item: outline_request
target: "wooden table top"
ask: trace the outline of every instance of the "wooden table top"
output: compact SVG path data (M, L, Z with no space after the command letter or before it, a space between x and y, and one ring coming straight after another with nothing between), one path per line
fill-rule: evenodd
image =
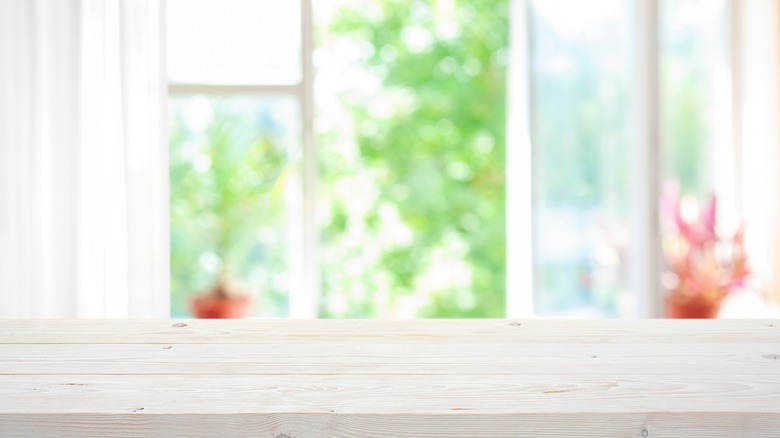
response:
M763 320L403 320L0 320L0 436L244 436L278 438L351 437L780 437L780 321Z

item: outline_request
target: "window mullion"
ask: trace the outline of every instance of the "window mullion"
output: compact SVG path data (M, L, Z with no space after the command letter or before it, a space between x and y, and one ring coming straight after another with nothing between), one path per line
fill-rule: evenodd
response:
M313 84L314 75L312 58L313 52L313 25L311 0L301 0L301 57L302 79L300 86L302 161L301 165L302 185L302 199L298 210L299 220L293 220L293 233L297 233L303 239L295 239L290 242L298 248L291 248L291 256L298 260L291 260L291 277L293 281L290 296L290 318L315 318L318 314L319 284L319 273L317 253L318 235L316 219L317 157L314 134L314 117Z
M508 106L506 127L507 131L506 154L506 207L507 211L506 244L507 257L506 278L506 317L525 317L533 315L534 309L533 257L532 202L532 156L530 136L530 71L529 52L530 28L528 20L528 0L515 0L511 3L510 30L511 64L507 71L508 83Z
M659 0L643 0L635 2L636 39L635 88L635 139L631 156L631 245L629 261L631 291L636 297L636 317L661 317L663 295L660 284L660 234L658 224L658 206L660 191L660 113L659 100L660 92L659 69Z

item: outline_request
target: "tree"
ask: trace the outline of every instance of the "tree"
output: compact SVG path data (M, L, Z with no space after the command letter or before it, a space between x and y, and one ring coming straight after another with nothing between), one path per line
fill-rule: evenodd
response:
M374 316L387 314L428 317L502 317L505 313L505 106L508 17L507 0L431 1L384 0L359 7L343 8L326 29L320 29L320 44L351 44L365 54L359 61L365 74L382 83L376 93L368 94L349 89L338 96L352 119L350 134L355 142L343 141L346 136L330 131L323 132L320 138L322 194L327 201L322 231L323 275L323 316ZM352 189L343 189L346 180Z

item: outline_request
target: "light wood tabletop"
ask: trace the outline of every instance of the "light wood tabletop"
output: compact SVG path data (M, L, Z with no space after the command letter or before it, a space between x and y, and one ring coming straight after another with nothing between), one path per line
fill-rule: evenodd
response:
M535 320L0 320L0 436L52 437L57 436L198 436L291 438L344 437L780 437L780 322L766 320Z

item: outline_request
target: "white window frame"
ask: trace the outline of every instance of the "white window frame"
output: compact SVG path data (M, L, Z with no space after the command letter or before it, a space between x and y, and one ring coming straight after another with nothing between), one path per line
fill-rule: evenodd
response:
M318 314L319 286L319 270L317 254L318 236L316 220L317 162L314 130L313 85L314 74L312 61L313 47L312 0L300 0L301 79L295 84L238 85L187 84L169 83L168 90L170 95L176 96L193 95L232 95L276 97L281 96L293 98L298 103L300 118L299 122L302 157L300 164L301 178L299 186L291 188L287 201L291 207L288 217L289 276L290 280L289 305L289 318L316 318Z
M660 280L663 269L663 259L660 230L658 223L661 176L660 80L659 76L660 42L660 0L634 0L635 40L635 89L638 93L633 108L633 149L629 163L634 177L631 188L630 226L629 285L635 304L632 316L640 318L655 318L664 316L664 293ZM530 109L529 16L530 0L513 0L510 30L512 57L509 78L507 133L507 265L512 267L507 270L507 317L523 317L534 315L534 299L535 295L532 214L532 195L530 123ZM740 211L742 202L741 148L740 67L740 32L739 21L741 0L731 0L728 5L730 42L729 53L733 85L731 91L731 125L722 129L734 140L729 150L717 150L716 154L721 158L716 169L719 175L725 175L714 188L721 204Z
M662 261L658 223L658 201L660 193L659 52L659 0L635 0L636 90L640 91L634 109L634 125L635 145L630 164L636 176L631 187L632 201L630 216L632 243L628 262L631 268L629 285L636 298L635 317L661 317L663 313L663 297L660 281ZM529 0L510 0L510 43L512 58L508 69L506 173L507 195L507 241L506 317L534 317L534 279L532 193L532 147L530 133ZM311 0L300 0L301 80L296 84L240 85L169 84L169 94L174 95L206 94L210 95L290 96L296 100L300 109L300 134L302 153L300 198L292 197L303 217L290 220L290 235L295 237L290 249L290 318L318 318L320 293L318 253L319 234L316 220L318 167L314 120L313 82L315 73L312 62L313 46L313 17ZM737 56L736 32L732 31L732 60ZM738 129L738 110L734 108L735 140L740 133ZM734 20L735 13L732 5L732 26L736 27ZM739 78L732 64L735 81Z
M635 177L631 182L630 234L631 238L629 257L629 287L635 298L635 316L641 318L663 316L663 292L660 281L662 266L661 238L659 224L659 205L661 180L660 87L659 73L660 39L659 0L640 0L634 2L635 20L635 89L637 93L634 110L634 146L629 164Z
M661 317L662 307L660 288L660 237L658 227L658 203L660 188L660 149L658 57L659 49L659 0L642 0L635 2L635 87L640 93L635 100L634 115L634 146L629 164L635 176L631 185L630 227L632 239L628 263L630 267L629 286L636 298L635 317ZM510 25L510 44L512 48L512 64L509 71L509 86L506 159L507 194L514 197L507 199L507 265L513 267L507 270L507 317L534 316L534 298L536 291L533 273L535 263L533 254L534 242L532 219L532 147L530 133L530 43L529 0L513 0L510 21L520 25Z
M510 12L509 41L511 53L511 60L507 72L507 109L505 158L506 192L506 264L506 317L511 318L522 318L534 316L534 273L533 243L532 150L530 132L530 64L529 60L530 40L529 4L527 0L513 0L510 4Z

